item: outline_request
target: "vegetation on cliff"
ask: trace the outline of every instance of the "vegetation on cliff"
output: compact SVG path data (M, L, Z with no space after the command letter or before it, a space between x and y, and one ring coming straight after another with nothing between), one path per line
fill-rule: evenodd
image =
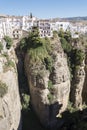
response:
M52 71L53 61L51 54L52 49L51 47L50 40L47 38L40 38L39 35L38 30L36 29L32 32L28 34L30 35L26 38L23 38L20 43L20 51L21 49L24 53L28 53L29 55L31 65L32 64L38 64L38 62L40 62L45 65L46 69L50 71L50 72ZM62 31L57 35L59 35L62 47L64 51L67 56L69 68L70 68L71 75L71 79L72 81L75 74L75 71L79 69L79 66L83 63L84 57L84 53L83 48L77 47L72 45L73 42L76 43L80 40L78 39L72 39L70 32L68 31L64 32ZM70 101L68 105L67 111L64 112L62 117L66 120L66 119L69 121L65 121L65 125L64 129L71 129L71 124L73 129L73 130L77 129L81 129L80 128L81 125L81 128L84 128L84 126L80 124L79 126L79 122L81 122L82 118L81 119L81 120L79 118L81 114L76 108L74 108L72 103ZM29 110L25 113L30 112L30 111L32 107L30 106L29 108L29 97L25 95L23 95L23 100L22 105L23 103L23 109L26 110L24 111ZM49 79L48 83L48 87L49 93L47 96L49 101L49 106L51 103L51 102L53 99L52 90L53 92L53 84L51 80ZM32 118L33 117L28 118L27 120L26 118L27 126L29 121L28 119ZM32 116L31 112L30 115L28 116ZM24 114L25 118L27 117ZM37 122L35 119L35 123ZM24 129L26 128L25 126ZM24 118L23 120L25 120ZM34 116L35 118L35 115ZM84 124L84 121L83 122Z
M13 43L13 41L9 36L5 36L4 39L6 42L6 48L9 49L10 49Z
M68 31L64 32L63 30L59 30L61 31L57 34L59 35L62 47L65 53L67 54L68 64L71 74L71 81L74 76L75 72L76 71L80 68L79 67L82 63L84 59L85 55L83 49L84 48L80 48L80 44L78 48L76 45L72 46L73 41L74 42L76 43L81 39L75 38L77 39L73 39L71 36L71 33Z
M50 72L52 68L52 59L50 55L52 50L51 51L51 46L50 41L47 37L45 38L40 38L39 33L37 28L35 28L34 27L33 32L30 32L28 38L23 38L20 43L20 49L26 53L27 52L28 52L30 59L31 64L37 63L39 62L43 62L41 63L45 64L47 70L48 69Z
M1 81L0 82L0 96L1 98L4 97L5 94L7 93L8 89L7 85Z
M0 43L0 54L3 49L3 46L1 42Z
M15 68L15 64L11 58L9 56L7 52L5 52L1 55L5 58L6 58L6 60L3 66L3 68L4 72L5 72L11 69L12 68L16 69Z

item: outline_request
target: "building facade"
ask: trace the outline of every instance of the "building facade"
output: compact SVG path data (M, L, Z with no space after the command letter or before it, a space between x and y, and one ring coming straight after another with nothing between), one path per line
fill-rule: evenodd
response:
M49 20L39 20L38 22L38 26L40 37L52 37L53 35L50 22Z
M28 14L27 16L0 16L0 40L4 38L5 35L6 37L6 35L12 38L19 38L24 34L22 33L23 31L27 32L32 31L33 26L38 27L40 36L40 37L44 38L42 37L52 37L53 35L53 31L60 31L58 30L63 29L65 31L70 31L72 35L72 37L78 37L75 35L78 31L79 34L87 33L87 25L86 25L79 23L75 23L54 21L46 19L42 20L37 18L33 16L31 18Z

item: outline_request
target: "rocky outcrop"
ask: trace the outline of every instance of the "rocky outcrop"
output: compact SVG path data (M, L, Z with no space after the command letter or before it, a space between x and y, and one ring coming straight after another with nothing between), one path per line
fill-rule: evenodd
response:
M71 100L76 108L82 109L83 101L83 95L82 97L83 90L85 93L86 89L84 89L85 77L86 76L85 69L85 64L83 59L83 63L79 66L78 67L76 71L75 70L75 74L72 81L71 92Z
M25 68L28 79L30 91L31 99L31 103L35 111L41 122L44 126L52 126L56 123L57 119L62 112L66 110L69 98L70 88L70 77L69 68L68 68L66 55L64 53L61 47L60 41L57 39L52 41L51 40L52 48L53 48L52 51L51 56L53 60L53 62L52 71L50 72L46 67L46 65L41 62L31 64L30 59L30 57L28 53L26 54L25 59Z
M83 87L82 93L83 105L86 105L87 103L87 51L86 49L85 60L85 67L84 68L85 74L84 78L85 76Z
M4 96L0 97L0 130L18 130L20 129L21 119L21 109L20 100L18 87L17 70L16 71L15 57L14 50L10 50L10 51L4 53L0 55L0 81L4 83L4 85L5 83L8 89L7 92Z

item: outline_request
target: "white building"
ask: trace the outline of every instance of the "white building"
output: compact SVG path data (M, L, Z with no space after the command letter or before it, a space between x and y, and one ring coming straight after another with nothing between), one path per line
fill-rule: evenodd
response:
M40 37L52 37L53 35L50 22L49 20L39 20L38 22L38 26Z
M0 40L3 39L5 35L9 36L13 38L13 31L15 34L16 36L16 31L14 32L14 30L20 30L24 31L23 30L26 32L32 31L32 27L34 26L38 27L40 35L40 37L52 37L53 35L53 31L60 31L58 30L63 29L65 31L71 31L72 37L78 37L75 35L77 31L80 34L87 33L87 25L86 25L82 23L78 23L62 22L54 21L54 22L50 20L40 20L35 17L31 16L33 17L27 16L0 16ZM19 32L21 31L17 31Z
M11 22L10 22L8 17L4 17L2 18L1 16L0 21L0 38L4 38L5 35L7 35L11 37L12 37L12 29Z
M58 30L63 29L65 31L70 30L71 24L68 22L54 22L56 23L51 22L51 27L53 31L60 31Z
M0 19L0 42L1 40L4 36L3 31L3 23Z
M23 16L22 19L22 29L26 31L31 31L33 26L34 26L35 21L37 21L37 18L35 17L30 18L30 16Z
M17 29L13 30L13 36L11 36L15 39L20 39L22 36L22 29Z

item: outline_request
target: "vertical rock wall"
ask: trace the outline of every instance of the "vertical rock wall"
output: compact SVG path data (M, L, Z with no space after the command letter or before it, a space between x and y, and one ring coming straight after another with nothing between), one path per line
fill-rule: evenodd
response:
M5 56L1 55L0 56L0 64L1 66L0 69L1 67L0 72L0 81L6 84L6 85L8 89L6 94L2 97L0 97L0 130L19 130L21 123L21 106L20 102L19 89L18 83L17 74L16 66L14 58L15 58L14 56L14 52L13 50L8 54L9 56L9 60L13 60L14 64L14 67L9 65L9 67L4 65L9 61L6 60L8 60Z
M46 69L46 67L43 63L39 62L37 64L35 63L34 62L32 66L30 62L30 57L28 53L27 54L25 58L25 66L26 72L28 79L30 91L31 99L31 103L35 111L41 122L44 126L52 126L56 123L57 119L56 117L58 117L62 112L66 110L69 98L70 88L70 76L69 69L67 63L67 59L62 49L59 41L58 40L54 40L56 41L52 42L52 49L53 47L52 53L51 55L53 59L53 63L52 72ZM52 83L52 87L51 91L48 87L48 85L49 79Z

